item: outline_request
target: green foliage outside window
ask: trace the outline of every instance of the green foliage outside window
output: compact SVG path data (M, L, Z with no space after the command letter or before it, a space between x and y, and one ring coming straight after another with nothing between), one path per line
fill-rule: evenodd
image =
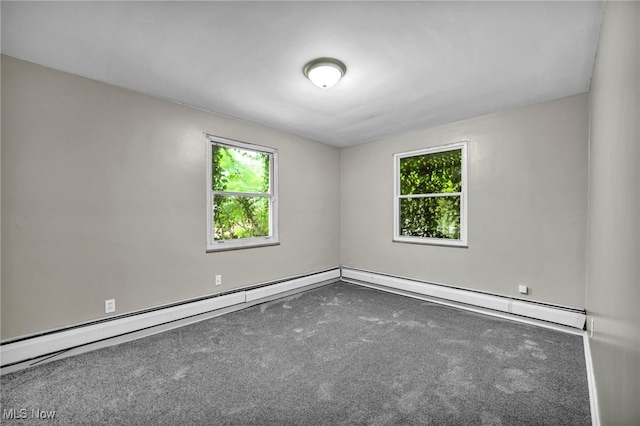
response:
M399 217L400 235L405 236L448 239L460 239L461 224L460 215L461 195L443 195L462 192L462 149L441 152L400 158L400 195L405 197L400 198L400 212Z
M263 237L270 235L269 222L269 210L270 198L268 198L270 186L270 155L266 153L216 145L212 145L212 190L235 194L213 194L213 224L215 240L224 240L244 238Z

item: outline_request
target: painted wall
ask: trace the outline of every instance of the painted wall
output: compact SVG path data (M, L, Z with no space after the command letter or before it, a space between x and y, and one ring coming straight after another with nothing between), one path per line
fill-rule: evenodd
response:
M589 259L586 304L590 319L594 320L593 336L590 343L602 425L640 425L640 405L638 401L640 390L640 140L640 2L608 2L604 14L590 91L590 179L589 202Z
M400 135L376 142L347 148L341 151L341 257L343 266L357 268L505 295L518 296L517 285L523 283L530 285L531 293L523 298L584 308L587 186L588 99L586 93L527 107L494 114L422 131ZM468 248L393 243L393 153L468 140Z
M104 317L104 299L115 298L118 314L291 276L339 266L339 149L259 126L201 111L4 56L2 66L2 339L32 333ZM280 246L206 254L205 151L204 132L279 149L280 221ZM214 288L214 274L223 274L223 286Z

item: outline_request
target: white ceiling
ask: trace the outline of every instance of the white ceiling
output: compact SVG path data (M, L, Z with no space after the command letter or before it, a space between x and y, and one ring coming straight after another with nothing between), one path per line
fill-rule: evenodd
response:
M587 91L589 87L603 9L602 1L552 2L134 2L3 2L2 7L2 53L137 91L268 126L336 146L346 146L372 141L390 135L424 128ZM304 76L301 70L308 61L324 56L335 57L348 65L345 77L331 90L315 88Z

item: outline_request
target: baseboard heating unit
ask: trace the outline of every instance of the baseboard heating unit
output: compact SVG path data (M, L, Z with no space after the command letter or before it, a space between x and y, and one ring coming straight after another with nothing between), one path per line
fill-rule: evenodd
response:
M356 269L336 268L234 290L226 294L214 295L99 320L29 336L24 336L0 342L0 363L3 373L22 368L53 358L72 355L154 334L300 292L339 281L368 287L491 315L499 316L579 334L583 332L587 314L583 310L541 303L479 292Z
M535 322L536 325L558 325L572 328L581 334L586 322L586 314L584 310L518 299L457 288L378 273L342 267L342 281L371 287L412 297L419 297L439 303L489 314L505 314L500 316L523 320L530 319L542 322Z
M8 372L5 367L26 361L40 362L43 358L54 357L63 352L67 355L67 351L74 350L73 354L85 352L96 348L142 337L245 308L267 301L341 280L339 267L325 271L294 277L235 290L226 294L214 295L193 301L187 301L123 315L43 333L33 336L25 336L0 342L0 363L4 372Z

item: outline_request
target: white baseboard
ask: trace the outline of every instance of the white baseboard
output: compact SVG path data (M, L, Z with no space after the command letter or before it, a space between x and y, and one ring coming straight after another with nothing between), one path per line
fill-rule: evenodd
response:
M164 307L90 324L84 324L31 337L14 339L0 343L0 365L4 367L69 350L120 336L143 336L188 323L185 319L193 318L193 322L215 316L217 311L221 313L244 308L325 283L334 282L341 278L345 281L411 296L422 295L432 301L505 317L518 316L527 322L543 325L551 323L569 326L574 330L583 328L586 318L583 312L560 307L544 305L487 294L347 268L336 269L283 280L271 284L266 282L257 287L211 298Z
M293 280L289 280L279 283L260 287L250 290L245 291L246 302L251 302L272 296L281 294L285 292L328 280L340 278L340 269L336 269L330 271L303 277Z
M131 313L126 316L100 322L74 326L73 328L64 329L37 336L21 339L12 339L6 342L0 342L0 365L4 367L96 342L164 325L170 323L235 306L243 308L280 296L285 296L295 291L324 282L328 283L336 281L340 278L340 268L289 279L272 284L266 284L260 287L196 301L162 307L141 313ZM154 334L153 330L147 334Z
M438 300L448 301L480 308L562 325L583 330L586 319L585 311L558 306L518 300L503 296L481 293L413 280L375 273L347 268L342 268L342 275L343 281L358 283L368 283L385 288L398 290L412 294L422 295L432 297Z
M592 356L590 348L590 341L586 331L583 336L584 344L584 350L587 375L589 391L591 416L593 426L600 426L600 418L598 404L597 388L596 386L594 373Z

